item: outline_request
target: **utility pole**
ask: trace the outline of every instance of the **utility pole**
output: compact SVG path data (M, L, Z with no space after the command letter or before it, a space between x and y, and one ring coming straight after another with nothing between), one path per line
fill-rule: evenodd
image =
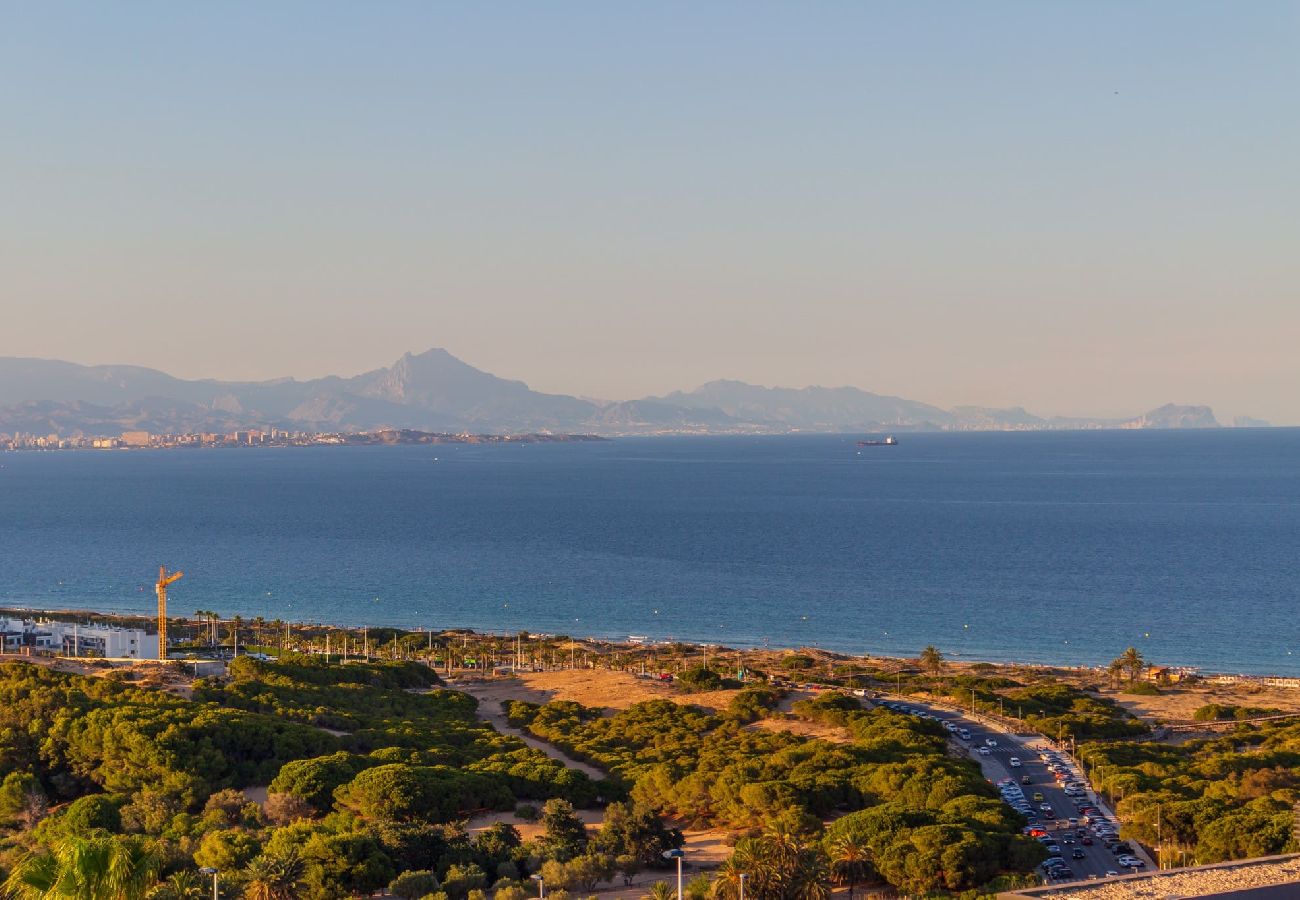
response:
M1161 806L1158 802L1156 806L1157 844L1156 848L1157 860L1157 869L1163 868L1162 837Z

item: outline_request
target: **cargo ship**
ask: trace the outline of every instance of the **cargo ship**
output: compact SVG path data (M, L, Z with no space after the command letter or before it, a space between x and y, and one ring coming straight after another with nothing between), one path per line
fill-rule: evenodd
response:
M868 446L896 446L898 442L894 436L890 435L881 440L863 440L857 442L857 446L861 447Z

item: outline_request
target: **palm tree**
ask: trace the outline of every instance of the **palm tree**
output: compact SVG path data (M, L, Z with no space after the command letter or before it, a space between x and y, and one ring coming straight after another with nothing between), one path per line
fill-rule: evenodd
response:
M831 843L830 850L830 862L831 870L837 882L848 885L848 900L852 900L856 884L870 875L872 866L870 849L865 842L845 834Z
M256 858L249 863L245 870L249 880L245 892L246 900L294 900L299 895L304 869L303 862L295 851L282 855L265 854Z
M1146 662L1139 651L1134 647L1129 646L1118 659L1129 674L1130 681L1135 682L1139 679L1142 671L1146 667Z
M645 900L675 900L676 896L676 889L664 881L656 881L650 888L645 896Z
M944 668L944 658L941 652L932 645L928 645L922 652L920 656L920 661L922 665L930 674L935 675L939 674Z
M59 896L56 890L59 880L59 868L57 858L52 854L38 854L32 853L20 859L4 883L3 890L4 894L17 900L40 900Z
M5 893L20 900L143 900L154 883L159 866L159 859L141 838L102 835L93 837L67 837L48 854L31 854L21 859L4 884Z
M157 886L149 896L149 900L205 900L208 896L208 887L204 880L193 870L183 870L173 874L161 884Z
M1123 663L1120 659L1115 659L1108 667L1108 673L1111 683L1113 689L1118 687L1121 677L1125 671L1125 667Z

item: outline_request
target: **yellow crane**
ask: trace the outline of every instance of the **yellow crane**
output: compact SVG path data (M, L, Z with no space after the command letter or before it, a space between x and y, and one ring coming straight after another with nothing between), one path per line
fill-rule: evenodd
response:
M167 628L167 587L183 577L183 572L177 571L169 574L164 566L160 566L159 579L156 585L158 604L158 659L165 661L168 655Z

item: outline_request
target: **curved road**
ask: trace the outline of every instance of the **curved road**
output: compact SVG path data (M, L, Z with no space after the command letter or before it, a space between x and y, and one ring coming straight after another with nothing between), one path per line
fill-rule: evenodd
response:
M1029 775L1032 784L1020 784L1027 798L1036 808L1040 803L1032 800L1035 793L1041 793L1059 819L1077 815L1073 801L1059 786L1038 755L1040 751L1054 749L1043 735L1016 735L947 707L906 698L891 696L881 702L893 702L912 709L925 711L970 731L971 739L968 743L954 735L949 739L978 762L986 778L994 784L1009 777L1020 783L1023 776ZM1078 843L1061 844L1063 856L1076 875L1072 882L1104 877L1106 873L1131 874L1131 870L1121 870L1114 854L1096 839L1091 847ZM1088 785L1087 799L1118 825L1118 820L1097 796L1091 785L1069 761L1069 753L1059 753L1076 775L1075 779ZM1136 855L1146 863L1145 871L1154 870L1154 865L1142 846L1130 840ZM1065 838L1073 829L1057 830L1044 818L1044 826L1049 833ZM1083 851L1084 859L1070 859L1074 849ZM1020 760L1022 766L1012 767L1008 761L1014 757ZM978 747L987 747L989 756L977 754ZM988 748L988 739L994 740L998 746Z

